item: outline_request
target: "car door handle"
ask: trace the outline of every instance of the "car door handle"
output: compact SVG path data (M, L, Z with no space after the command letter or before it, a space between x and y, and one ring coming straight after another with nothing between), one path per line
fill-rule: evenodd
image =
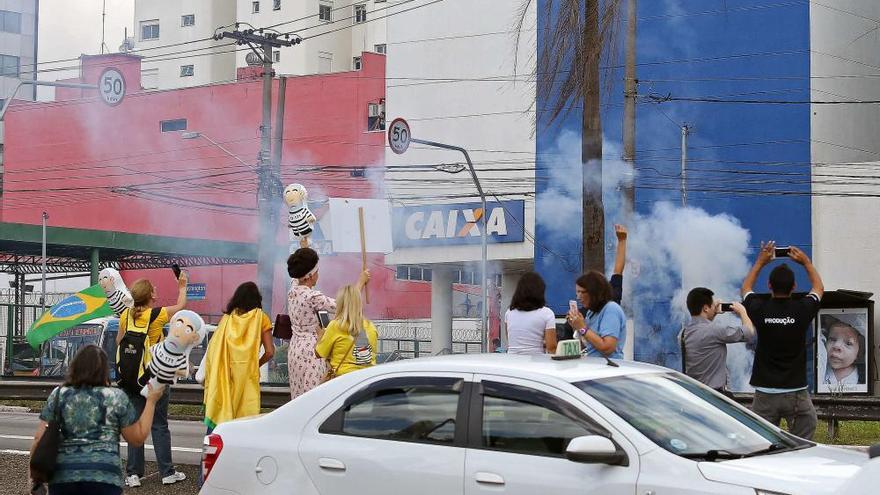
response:
M475 479L477 483L485 484L500 485L504 485L505 483L503 477L497 474L485 472L477 472L475 475Z
M319 466L323 469L335 471L345 471L347 466L341 461L336 459L330 458L319 458Z

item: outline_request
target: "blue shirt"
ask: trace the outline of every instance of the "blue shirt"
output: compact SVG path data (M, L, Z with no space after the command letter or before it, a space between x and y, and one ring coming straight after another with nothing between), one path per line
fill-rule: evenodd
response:
M613 358L623 358L623 352L626 336L626 317L620 305L610 300L598 313L587 311L586 315L588 328L593 330L601 337L611 336L617 338L617 348L607 356ZM585 342L585 353L589 356L602 356L602 353L592 346L589 342Z

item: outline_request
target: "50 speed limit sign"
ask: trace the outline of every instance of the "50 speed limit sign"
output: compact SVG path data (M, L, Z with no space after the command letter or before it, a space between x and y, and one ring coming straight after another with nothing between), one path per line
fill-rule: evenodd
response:
M102 73L98 82L98 90L103 101L110 106L115 106L121 103L125 95L126 86L124 78L121 72L115 68L107 68Z
M409 126L405 120L401 118L393 119L388 131L388 135L389 145L393 152L397 154L402 154L407 151L411 138L411 134Z

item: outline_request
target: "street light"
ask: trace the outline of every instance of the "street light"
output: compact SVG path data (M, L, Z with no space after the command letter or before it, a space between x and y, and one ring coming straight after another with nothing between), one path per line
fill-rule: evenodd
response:
M253 166L247 163L239 157L224 147L219 143L206 135L200 132L192 131L194 132L183 132L181 135L182 139L191 140L200 138L204 139L222 151L229 156L235 159L240 163L250 168L254 168Z
M13 91L6 99L0 112L0 121L3 121L4 116L18 91L23 85L45 86L69 88L97 90L98 86L94 84L73 83L54 81L20 80L16 85Z

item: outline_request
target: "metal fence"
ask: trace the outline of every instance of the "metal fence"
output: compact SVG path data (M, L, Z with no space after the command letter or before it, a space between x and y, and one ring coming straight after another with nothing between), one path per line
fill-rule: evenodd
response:
M379 320L374 322L379 333L380 353L397 351L404 358L410 358L428 356L432 355L431 338L431 319L413 319L411 320ZM453 320L452 353L481 353L481 335L479 318L459 318Z

